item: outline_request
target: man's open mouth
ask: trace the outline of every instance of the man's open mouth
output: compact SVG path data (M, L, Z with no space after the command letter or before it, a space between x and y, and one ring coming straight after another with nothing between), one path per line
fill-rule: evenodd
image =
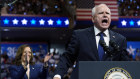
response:
M103 26L104 25L108 24L108 20L107 19L103 19L102 22Z

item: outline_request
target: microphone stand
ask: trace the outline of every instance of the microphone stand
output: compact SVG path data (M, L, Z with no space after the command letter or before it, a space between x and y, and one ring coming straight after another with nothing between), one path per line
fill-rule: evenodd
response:
M106 52L109 56L110 57L110 61L113 61L113 57L112 52L109 48L104 41L100 40L99 43L100 45L101 43L101 45Z
M25 66L27 66L28 65L27 54L26 52L25 61Z
M115 51L120 52L121 51L118 45L117 46L115 42L111 40L110 43L110 44L114 49Z
M126 56L122 53L126 52L124 53L128 52L124 49L121 50L119 46L115 43L115 41L110 40L110 44L114 49L113 53L115 56L118 52L120 55L123 55ZM128 58L127 59L128 61Z

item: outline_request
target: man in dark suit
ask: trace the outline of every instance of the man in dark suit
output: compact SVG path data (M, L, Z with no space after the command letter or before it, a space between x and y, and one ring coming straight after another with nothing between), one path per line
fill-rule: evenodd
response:
M56 70L56 74L53 79L61 79L66 72L67 72L68 68L72 66L76 60L77 63L76 66L72 73L71 78L72 79L78 79L78 62L81 61L106 61L110 60L109 58L110 58L106 51L105 53L102 46L99 44L99 40L103 40L106 44L107 46L111 48L110 44L109 46L109 41L112 40L117 43L118 47L119 45L120 50L122 50L126 49L127 44L126 39L125 37L119 34L108 29L110 25L111 21L111 12L109 8L105 4L101 4L97 6L95 6L92 10L92 22L94 23L94 27L86 28L87 29L78 30L74 31L72 36L71 41L66 51L60 59L60 61ZM116 52L115 56L114 54L113 57L115 59L112 59L114 61L119 61L128 60L127 55L123 52ZM101 53L102 51L102 55Z

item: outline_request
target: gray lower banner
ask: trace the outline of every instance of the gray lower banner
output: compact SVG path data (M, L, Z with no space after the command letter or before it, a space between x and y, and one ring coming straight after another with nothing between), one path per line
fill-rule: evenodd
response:
M80 61L79 64L79 79L140 79L140 62L136 61Z

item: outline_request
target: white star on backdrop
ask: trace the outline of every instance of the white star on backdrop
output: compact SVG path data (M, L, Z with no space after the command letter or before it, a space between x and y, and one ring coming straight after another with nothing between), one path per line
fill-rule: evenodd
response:
M40 20L39 21L40 25L44 25L45 21L42 19Z
M122 26L126 26L126 22L127 23L124 19L121 23L122 23Z
M53 20L49 19L51 20L48 20L48 24L51 25L53 25Z
M132 48L131 44L128 49L127 47L127 51L128 51L130 55L134 55L134 51L137 49Z
M140 19L137 23L138 26L140 26Z
M65 20L65 25L69 25L69 20L67 20L69 19Z
M15 19L12 21L14 22L12 23L17 25L19 21L16 19Z
M23 19L22 22L23 25L27 25L27 22L29 22L25 19Z

